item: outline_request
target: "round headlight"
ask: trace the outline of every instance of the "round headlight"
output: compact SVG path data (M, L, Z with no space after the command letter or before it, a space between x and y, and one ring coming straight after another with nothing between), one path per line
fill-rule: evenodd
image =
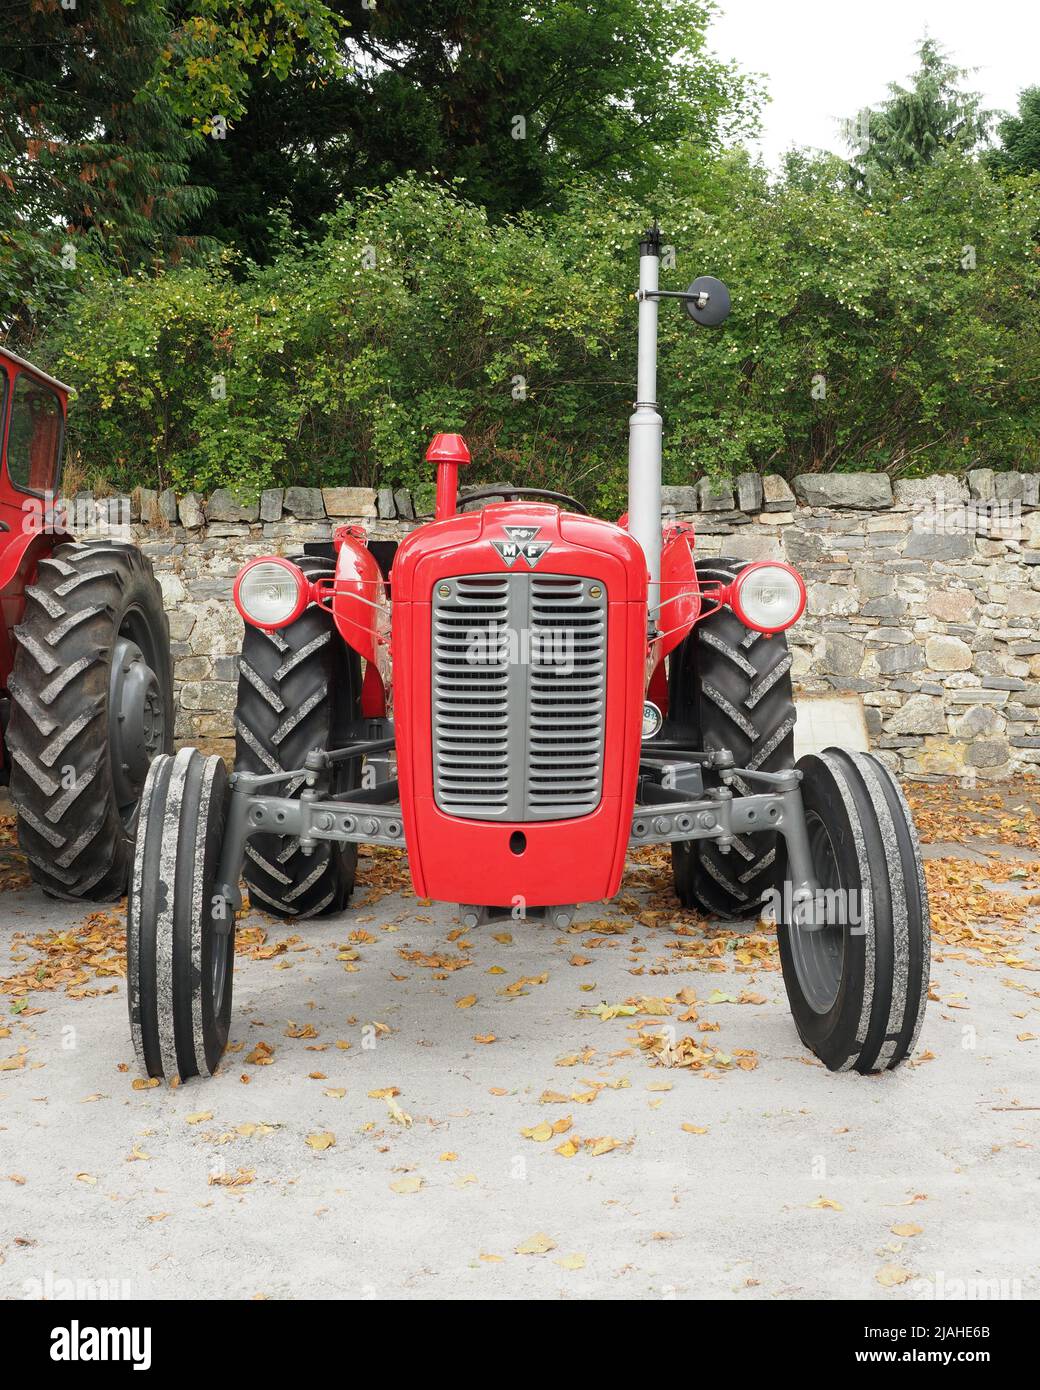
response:
M799 575L787 565L764 562L751 566L740 574L734 582L732 606L736 614L747 627L768 633L781 631L791 626L801 615L806 601L805 589Z
M236 604L243 617L255 626L271 629L282 627L295 620L308 602L309 584L301 570L292 562L279 559L263 559L249 563L240 573L235 585L234 595Z

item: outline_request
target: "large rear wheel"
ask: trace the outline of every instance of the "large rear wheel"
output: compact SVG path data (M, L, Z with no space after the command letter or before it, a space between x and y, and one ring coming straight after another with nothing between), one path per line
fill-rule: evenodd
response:
M124 893L142 791L152 759L173 747L173 688L168 625L160 590L148 559L131 544L105 541L63 543L39 563L36 580L27 587L24 618L15 630L16 654L9 684L12 706L7 742L11 760L11 793L17 813L19 842L35 880L51 897L110 901Z
M294 624L269 633L247 624L242 648L236 712L236 770L261 774L302 767L310 750L341 747L350 741L352 723L360 717L360 657L340 638L328 611L311 604ZM335 913L345 908L354 887L357 847L322 841L309 856L302 853L297 838L258 834L247 841L244 876L254 905L279 917L302 918ZM359 759L336 764L331 791L334 795L357 786L360 775ZM305 555L294 560L312 579L332 574L330 561ZM302 778L285 783L284 795L296 795L302 788Z
M792 661L784 633L768 637L744 626L729 607L721 607L697 624L669 658L669 719L687 732L701 750L731 750L736 766L771 772L793 767L795 714L790 670ZM738 835L726 854L711 840L673 843L673 877L677 895L684 906L698 908L711 915L730 918L754 915L775 882L777 835L772 832ZM741 561L725 558L696 562L699 581L729 583L745 566ZM745 795L755 789L738 778L733 787ZM706 785L718 784L717 775L706 772Z

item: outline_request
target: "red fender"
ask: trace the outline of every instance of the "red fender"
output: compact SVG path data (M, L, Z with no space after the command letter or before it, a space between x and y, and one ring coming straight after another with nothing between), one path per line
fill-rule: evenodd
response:
M390 643L390 607L385 584L375 559L367 547L365 530L361 527L340 527L335 530L336 566L332 594L332 613L335 624L344 641L361 655L366 664L362 693L362 714L368 718L384 714L392 680L392 661Z

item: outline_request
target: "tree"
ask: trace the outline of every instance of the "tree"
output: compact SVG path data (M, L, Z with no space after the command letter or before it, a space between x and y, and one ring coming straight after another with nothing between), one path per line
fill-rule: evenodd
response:
M991 152L988 159L989 166L999 173L1026 174L1040 172L1040 87L1029 87L1020 94L1017 116L1007 115L999 123L997 129L1002 147Z
M299 48L314 71L339 61L335 42L342 24L320 0L186 0L93 0L65 9L55 0L6 0L0 44L0 325L27 341L37 318L66 294L81 259L100 260L120 270L181 254L198 244L198 235L187 236L189 219L199 220L214 192L189 176L190 152L212 133L214 115L230 123L243 114L253 72L276 78L288 71Z
M867 109L846 124L846 139L858 155L852 162L858 182L870 188L880 178L901 172L912 172L934 162L941 152L951 148L970 154L987 140L995 113L981 109L979 93L964 90L962 84L972 71L954 66L940 45L926 36L917 49L919 65L907 88L897 83L889 84L889 97L877 109Z
M713 0L384 0L365 9L353 0L331 0L336 13L351 20L340 41L344 64L337 72L316 73L299 48L283 82L256 72L243 116L226 143L208 143L193 156L192 177L219 190L217 199L194 228L238 245L256 259L269 259L277 242L270 210L284 201L294 226L310 232L336 204L412 171L461 186L467 198L486 208L494 220L520 211L558 209L566 186L578 175L616 180L638 197L656 188L669 155L684 144L701 157L754 119L758 93L733 68L709 56L705 37Z

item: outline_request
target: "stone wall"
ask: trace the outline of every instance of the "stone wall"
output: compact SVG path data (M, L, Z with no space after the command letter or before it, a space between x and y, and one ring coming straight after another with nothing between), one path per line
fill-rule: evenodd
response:
M954 774L992 780L1032 771L1040 764L1040 510L1036 476L980 470L963 479L949 476L895 483L880 475L807 475L794 480L794 491L779 477L742 476L731 485L702 480L692 487L665 488L665 508L694 522L699 555L787 559L803 573L808 589L807 613L791 635L796 685L803 696L838 695L861 699L872 747L904 775ZM399 537L415 526L412 498L405 492L294 488L270 491L246 506L222 492L209 500L143 492L134 498L135 533L156 566L169 609L176 664L179 739L209 742L231 736L241 624L231 601L231 583L242 562L261 553L291 553L307 540L328 539L335 524L360 521L374 537Z

